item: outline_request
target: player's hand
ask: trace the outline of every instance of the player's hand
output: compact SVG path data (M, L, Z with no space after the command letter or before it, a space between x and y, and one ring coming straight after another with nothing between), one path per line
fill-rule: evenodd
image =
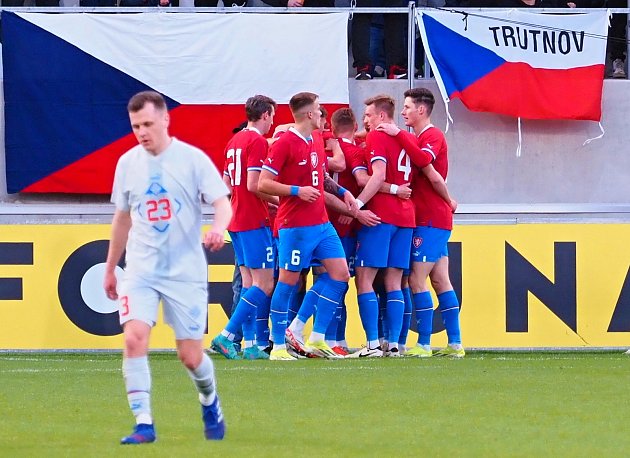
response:
M382 123L377 126L376 130L379 131L384 132L391 136L395 136L400 132L400 128L394 124L390 123Z
M408 200L411 196L412 191L410 187L410 183L406 183L402 185L399 185L396 194L399 198L403 199Z
M269 215L273 217L277 214L278 207L279 206L273 203L269 202L266 204L268 205L268 209Z
M298 192L298 197L302 200L309 202L313 202L322 195L319 190L311 186L300 186Z
M117 287L117 279L114 272L106 272L105 274L103 286L106 294L109 299L114 300L118 300Z
M335 146L339 145L339 140L336 138L327 138L325 144L325 149L331 151L332 151Z
M349 191L346 191L343 196L343 199L346 204L348 209L355 218L359 210L358 206L354 197Z
M380 224L381 220L376 214L369 210L359 210L356 218L362 225L370 227Z
M224 246L225 242L223 233L219 233L211 230L205 233L204 240L204 246L209 249L213 252L220 250Z
M352 223L354 219L353 217L345 215L340 215L337 220L339 224L346 225L348 225Z
M454 213L455 213L458 206L458 202L453 199L452 198L449 204L453 214Z

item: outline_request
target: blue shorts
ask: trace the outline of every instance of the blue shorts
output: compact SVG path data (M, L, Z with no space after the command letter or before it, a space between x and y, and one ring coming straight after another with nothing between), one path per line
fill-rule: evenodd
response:
M253 269L272 269L275 265L275 252L272 240L272 234L270 228L267 227L248 231L236 232L229 232L232 240L237 265L247 267Z
M355 271L354 267L356 255L356 246L357 242L355 236L346 236L344 237L340 237L341 244L345 253L345 257L348 265L350 276L355 276ZM311 267L317 267L322 266L321 260L316 259L311 259Z
M387 267L404 269L409 267L409 251L413 230L412 228L404 228L385 223L379 225L371 227L363 227L359 230L356 255L356 267L388 268Z
M309 267L312 259L322 260L334 258L345 258L345 254L338 236L332 224L328 222L323 224L319 225L280 229L279 234L278 257L280 268L295 272Z
M346 236L340 238L341 243L343 247L350 274L350 276L355 276L355 266L357 246L357 240L356 236Z
M448 241L452 231L431 227L421 226L415 228L413 232L411 251L411 258L412 262L437 262L440 258L448 256Z

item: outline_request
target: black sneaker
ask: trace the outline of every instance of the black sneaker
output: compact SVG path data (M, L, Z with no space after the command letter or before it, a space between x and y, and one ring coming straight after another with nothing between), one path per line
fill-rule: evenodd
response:
M357 73L355 77L355 80L371 80L372 76L371 72L370 65L364 65L366 66L357 67Z

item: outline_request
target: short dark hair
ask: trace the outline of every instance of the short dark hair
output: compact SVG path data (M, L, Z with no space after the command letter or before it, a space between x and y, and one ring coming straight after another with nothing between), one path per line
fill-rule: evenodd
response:
M247 99L245 106L246 116L248 121L258 121L262 117L264 113L270 113L276 109L277 105L275 101L269 97L262 95L256 95Z
M351 131L355 129L356 123L356 118L351 108L346 107L337 109L332 115L331 121L333 132L338 132Z
M135 113L143 109L147 103L153 104L156 109L161 110L167 110L166 102L163 96L159 93L155 91L143 91L132 96L128 103L127 107L128 113Z
M394 98L386 94L380 94L369 98L363 103L367 106L372 105L379 111L385 112L389 116L387 117L393 118L395 113L395 103Z
M322 105L320 104L321 117L323 118L327 118L328 114L328 112L326 108Z
M430 115L433 109L435 103L435 99L433 93L429 89L423 88L413 88L404 92L404 98L408 97L412 99L414 104L418 105L422 104L426 106L428 114Z
M317 100L318 96L317 94L309 92L300 92L291 97L289 104L290 109L293 114L297 113L298 111L306 106L313 104Z

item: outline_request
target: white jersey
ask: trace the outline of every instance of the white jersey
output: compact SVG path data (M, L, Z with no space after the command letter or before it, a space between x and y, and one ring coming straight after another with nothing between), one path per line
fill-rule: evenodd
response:
M136 275L149 280L167 279L181 281L207 281L207 263L202 246L201 232L202 220L201 199L208 203L230 194L220 174L209 158L200 150L173 137L171 144L160 155L154 156L138 145L128 151L119 159L116 169L111 200L118 210L130 212L132 223L126 247L126 275Z

